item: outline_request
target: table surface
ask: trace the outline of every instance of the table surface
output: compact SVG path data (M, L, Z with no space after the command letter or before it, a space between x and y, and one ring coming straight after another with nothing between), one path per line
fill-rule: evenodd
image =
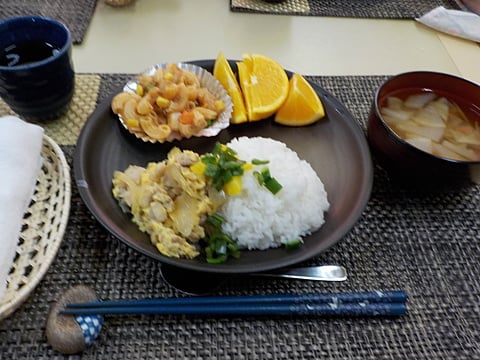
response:
M228 0L204 0L200 1L182 0L169 1L147 0L138 0L132 6L115 8L99 2L83 43L74 47L74 63L78 72L139 72L154 63L215 58L220 49L229 58L240 58L243 53L264 53L277 60L286 68L303 74L320 75L388 75L411 70L435 70L459 75L480 83L480 48L477 43L437 32L413 20L365 19L273 15L238 13L230 11Z

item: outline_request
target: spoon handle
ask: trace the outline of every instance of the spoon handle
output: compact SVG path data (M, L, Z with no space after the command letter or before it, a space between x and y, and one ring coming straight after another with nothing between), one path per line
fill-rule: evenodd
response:
M320 281L345 281L347 278L346 268L338 265L320 265L322 266L284 268L251 274L251 275L256 276L279 277L307 280Z

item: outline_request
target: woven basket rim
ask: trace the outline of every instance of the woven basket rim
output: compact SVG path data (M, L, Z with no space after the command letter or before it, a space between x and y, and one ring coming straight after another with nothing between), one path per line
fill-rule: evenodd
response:
M21 306L45 275L54 259L61 244L68 220L70 211L71 191L71 183L70 170L67 161L63 152L57 143L47 135L44 134L43 139L41 154L44 159L47 155L52 160L58 172L51 174L50 178L57 177L63 178L63 183L59 184L63 194L61 206L57 208L55 212L51 211L50 218L59 218L59 224L56 229L49 234L42 234L44 228L36 229L36 237L48 237L48 246L45 253L40 255L41 257L38 267L32 269L24 284L14 283L14 279L10 277L11 273L7 278L9 284L5 295L2 301L0 301L0 320L6 318ZM51 194L45 201L39 201L40 205L47 208L52 198L56 196L55 194ZM28 246L28 238L22 246ZM57 189L50 189L50 193L54 193ZM42 184L37 183L36 188L38 189ZM16 246L18 251L19 245Z

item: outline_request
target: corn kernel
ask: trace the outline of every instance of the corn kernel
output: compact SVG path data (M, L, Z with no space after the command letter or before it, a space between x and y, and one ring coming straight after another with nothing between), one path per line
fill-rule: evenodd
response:
M161 96L158 96L156 100L156 103L159 107L164 108L168 107L171 101Z
M129 128L139 128L140 125L138 120L134 119L127 119L126 122L126 126Z
M249 163L244 163L242 167L244 171L248 171L253 169L253 164Z
M242 177L240 176L233 176L231 180L227 183L224 185L223 189L227 195L237 195L241 192L242 188Z
M220 112L224 110L225 109L225 105L223 101L224 100L216 100L215 103L215 107L218 112Z
M190 170L194 173L198 175L201 175L205 173L206 165L201 161L199 161L194 164L190 166Z
M173 80L174 77L172 73L167 71L164 74L164 79L169 80Z
M142 85L140 84L138 84L136 88L136 94L140 96L143 96L144 94L144 89Z

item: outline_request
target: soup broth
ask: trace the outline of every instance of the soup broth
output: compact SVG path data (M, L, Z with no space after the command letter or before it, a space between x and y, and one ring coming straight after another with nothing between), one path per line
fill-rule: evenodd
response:
M421 89L414 89L400 91L389 95L380 104L380 111L384 120L393 131L401 138L412 145L428 153L444 158L463 161L480 161L480 109L458 97L447 94Z

